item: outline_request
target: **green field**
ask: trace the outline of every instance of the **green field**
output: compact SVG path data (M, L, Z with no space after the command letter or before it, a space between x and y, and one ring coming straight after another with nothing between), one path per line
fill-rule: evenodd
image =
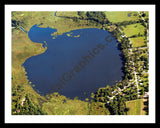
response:
M138 20L139 19L138 15L136 16L134 15L139 13L137 12L123 11L124 12L118 11L108 11L104 13L106 14L106 16L109 20L109 21L114 23L126 21L134 20ZM132 16L128 17L128 15L129 14Z
M133 47L143 47L144 46L145 48L146 44L144 42L144 40L145 42L144 37L138 37L134 38L129 38L133 45Z
M139 35L144 35L144 30L145 30L144 26L139 23L135 23L137 24L126 25L126 27L124 26L120 27L124 30L122 30L128 38L129 37L131 36L141 34Z
M77 99L71 100L62 95L57 94L59 93L55 93L50 95L51 98L47 99L50 101L46 103L44 103L42 108L44 112L45 112L49 115L87 115L89 111L88 108L88 103Z
M141 47L146 46L145 42L144 44L145 40L144 34L145 28L142 24L141 26L141 23L136 23L134 24L123 26L121 26L121 31L123 31L126 36L130 38L128 39L132 42L132 46L135 47Z
M128 110L127 115L145 115L145 111L143 110L144 106L143 103L143 99L136 99L138 100L128 101L126 103L127 108L129 108L129 112Z
M129 38L132 43L133 47L142 47L147 45L144 43L146 40L144 36L144 33L146 28L140 23L133 23L135 24L124 25L120 27L120 29L128 38L129 36ZM105 12L106 16L110 22L115 23L126 21L136 21L142 19L139 16L138 12L134 12L133 10L133 12L127 11L120 12L119 10L119 12L115 11L107 11L109 12ZM148 13L145 14L148 15ZM128 15L129 13L130 17Z

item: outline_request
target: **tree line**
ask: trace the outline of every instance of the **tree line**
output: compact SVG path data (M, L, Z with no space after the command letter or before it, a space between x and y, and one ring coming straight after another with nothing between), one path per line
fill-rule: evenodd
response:
M23 105L20 103L19 102L20 98L16 103L15 105L15 109L12 109L12 114L15 115L45 115L46 113L42 111L41 107L34 104L31 100L28 93L27 95L26 93L24 104Z

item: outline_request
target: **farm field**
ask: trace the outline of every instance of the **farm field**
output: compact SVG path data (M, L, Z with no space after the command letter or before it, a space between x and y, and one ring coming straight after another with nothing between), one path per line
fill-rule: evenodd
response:
M131 37L132 36L140 34L138 35L144 35L144 32L145 28L142 24L141 26L141 23L135 23L137 24L133 24L120 27L124 30L122 30L125 34L127 37Z
M127 100L126 105L129 109L129 112L128 110L127 115L145 115L145 111L143 110L144 106L143 103L143 99L137 99L139 100L128 101Z
M133 45L133 47L143 47L144 46L145 48L146 44L144 42L144 40L145 42L144 37L138 37L134 38L129 38Z
M147 28L141 23L134 23L132 24L130 23L126 25L122 25L118 28L125 34L123 35L126 35L132 43L132 46L135 47L144 47L148 45L144 42L146 42L145 33L145 32ZM110 11L109 12L105 12L106 16L110 22L113 22L111 23L115 24L122 22L126 22L135 21L141 20L140 19L138 12L132 12L126 11L122 12ZM148 17L148 13L146 11L146 17Z
M124 12L118 11L108 11L104 13L106 14L106 16L109 20L111 22L115 23L120 22L134 20L132 21L137 20L140 18L137 16L137 12L123 11ZM130 14L130 17L127 15Z

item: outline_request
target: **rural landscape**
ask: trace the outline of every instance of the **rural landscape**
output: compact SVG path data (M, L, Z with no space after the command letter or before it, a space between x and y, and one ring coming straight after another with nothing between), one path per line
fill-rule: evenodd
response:
M149 73L148 75L149 66L149 12L145 11L103 11L105 12L97 11L69 11L43 12L34 11L36 12L28 11L16 11L12 13L12 79L12 115L149 115ZM61 94L57 91L53 91L45 95L41 95L40 91L33 89L38 85L34 85L28 78L26 70L23 65L28 58L35 56L37 56L46 52L48 48L47 42L41 43L36 43L31 41L28 36L31 27L35 25L35 24L41 28L47 28L57 29L57 31L52 34L54 40L65 33L68 37L72 37L72 33L66 33L75 30L80 29L97 28L100 30L108 31L112 36L104 39L109 42L113 38L117 39L116 47L121 53L119 56L122 62L121 72L124 74L121 80L115 80L113 85L99 85L99 89L89 94L91 96L82 100L77 96L73 99ZM74 38L78 39L82 35L74 35ZM102 45L100 48L103 49Z

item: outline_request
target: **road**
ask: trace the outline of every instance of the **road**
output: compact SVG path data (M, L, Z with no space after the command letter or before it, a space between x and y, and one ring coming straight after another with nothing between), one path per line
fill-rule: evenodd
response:
M137 88L137 92L139 98L140 94L139 96L139 90L137 78L137 73L135 69L135 65L133 60L133 56L132 57L132 59L134 71L135 81L134 79L135 85ZM124 33L118 28L118 29L124 37L128 37L127 36L122 34ZM133 48L129 48L131 49L127 49L131 51L131 56L132 54L133 55L132 51ZM132 44L132 43L129 39L129 38L127 39L131 42L128 43ZM140 47L141 49L146 47Z
M147 47L149 47L149 30L147 29ZM140 12L138 11L137 11L139 15L142 19L144 22L147 28L147 25L147 24L145 20L142 16Z
M139 94L139 90L137 78L137 73L135 69L135 65L133 59L133 58L132 54L133 56L132 49L130 49L132 58L133 66L134 71L135 81L136 84L138 97L141 96Z
M137 77L137 73L135 69L135 64L133 60L133 56L132 57L133 66L134 72L135 81L134 79L135 85L137 88L137 92L139 98L140 94L139 96L139 90ZM147 47L138 47L138 49L149 48L149 32L147 28L147 30ZM144 22L146 26L147 27L147 24L145 20L142 16L140 12L138 11L137 11L139 15L142 19ZM118 28L118 29L123 36L126 37L128 36L122 34L124 33ZM135 49L133 48L128 48L130 49L127 49L131 51L131 55L133 55L132 49ZM127 39L131 42L128 43L132 44L132 43L129 39L129 38Z

